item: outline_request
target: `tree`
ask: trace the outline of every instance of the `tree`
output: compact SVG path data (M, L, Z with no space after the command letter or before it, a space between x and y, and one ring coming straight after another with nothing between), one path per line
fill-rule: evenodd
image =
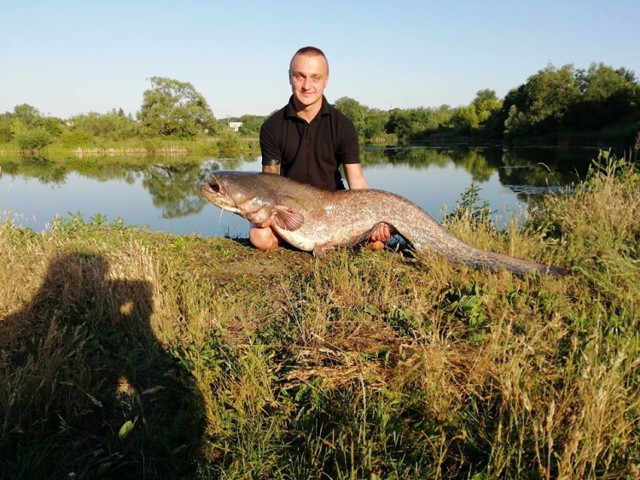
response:
M241 152L241 142L238 134L230 130L223 130L219 136L217 143L218 153L218 157L223 158L236 158L240 156Z
M463 134L469 134L472 129L476 129L479 125L479 121L475 106L473 104L465 107L459 107L454 110L450 122L452 127L458 130Z
M435 110L427 108L401 109L394 109L389 112L389 119L385 126L386 132L396 134L400 142L409 143L416 136L423 135L426 131L435 130L442 124L438 121L434 121L436 118L448 122L450 118L450 113L446 112L449 108L447 105Z
M478 90L475 99L471 102L475 109L479 124L484 124L495 112L499 111L502 105L502 101L498 99L494 90L488 89Z
M93 138L101 138L111 140L123 140L134 137L137 132L137 127L135 122L126 116L120 111L113 110L106 114L91 112L72 117L71 121L73 125L72 130L75 132L83 132Z
M15 140L21 150L30 151L34 151L44 148L53 142L56 137L60 136L65 127L64 123L59 119L54 117L44 117L38 109L28 104L22 104L14 107L13 113L8 112L3 115L0 124L0 139L6 141Z
M34 151L42 149L51 144L53 140L50 134L42 127L36 127L23 130L16 134L16 140L20 149L24 151Z
M385 126L389 119L389 113L378 109L368 109L364 122L365 124L363 133L366 141L371 140L378 136L385 135Z
M35 126L38 122L42 115L38 109L30 105L26 104L22 104L14 107L13 118L20 120L24 124L28 126Z
M599 101L605 100L615 95L623 94L630 94L631 97L635 86L635 77L634 73L623 68L618 69L614 69L601 63L598 64L592 63L587 71L582 70L578 70L576 74L581 90L583 99Z
M185 138L194 137L199 134L214 134L216 126L215 117L204 97L194 89L190 83L163 77L151 77L152 88L145 91L143 95L143 104L138 116L148 134L164 136L173 136Z
M527 132L530 127L530 124L524 112L518 110L518 108L515 104L511 104L508 111L508 115L504 123L504 134L508 136L516 136Z
M241 136L255 136L259 135L260 129L266 118L262 116L251 115L247 114L240 117L240 121L242 122L242 126L238 129Z
M367 107L360 104L357 100L347 97L342 97L335 101L335 107L349 119L355 126L358 136L364 136L365 122L365 118L367 110Z
M638 109L640 98L640 86L635 82L634 73L623 68L614 69L601 63L599 64L591 64L588 70L577 70L576 76L582 95L580 101L573 105L564 120L564 126L573 129L597 129L613 123Z
M0 143L7 143L11 141L13 137L12 134L11 129L12 115L8 112L0 115Z
M580 88L575 76L575 71L572 65L566 65L558 69L550 64L544 69L529 77L525 84L510 92L505 99L502 110L508 112L508 116L505 122L505 134L512 136L528 134L536 134L556 131L564 116L569 110L580 98Z
M571 104L576 102L580 96L580 92L578 84L575 77L575 71L572 65L566 65L558 69L551 65L529 78L527 85L527 91L529 95L530 108L528 112L534 122L539 122L549 118L556 120L560 120Z

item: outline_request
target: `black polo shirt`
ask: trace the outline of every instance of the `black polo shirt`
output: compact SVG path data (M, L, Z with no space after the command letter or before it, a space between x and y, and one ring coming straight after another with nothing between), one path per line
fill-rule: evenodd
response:
M260 136L260 143L263 165L281 165L281 175L321 188L333 190L344 190L344 186L339 168L340 165L360 163L358 139L354 124L323 97L321 109L316 117L309 123L296 115L292 96L287 105L270 116L261 127Z

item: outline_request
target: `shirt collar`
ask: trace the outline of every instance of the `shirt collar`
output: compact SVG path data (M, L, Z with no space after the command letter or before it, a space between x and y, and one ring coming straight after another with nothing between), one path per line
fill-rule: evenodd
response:
M293 95L290 98L288 103L286 107L286 117L293 117L298 118L295 109ZM319 114L322 115L328 115L330 112L330 106L325 96L323 94L322 101L322 105Z

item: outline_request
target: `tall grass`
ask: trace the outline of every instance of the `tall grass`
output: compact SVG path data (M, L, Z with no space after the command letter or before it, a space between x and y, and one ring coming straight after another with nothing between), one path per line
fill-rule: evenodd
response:
M545 197L531 212L530 223L498 231L474 214L451 216L446 227L475 246L571 268L571 277L515 277L506 272L491 273L452 265L439 257L417 260L394 252L338 251L322 261L289 249L261 254L240 240L161 235L115 225L64 220L46 234L0 225L0 478L268 478L403 479L442 478L479 479L636 478L640 472L640 357L638 240L640 236L640 176L636 168L613 159L599 164L574 194Z

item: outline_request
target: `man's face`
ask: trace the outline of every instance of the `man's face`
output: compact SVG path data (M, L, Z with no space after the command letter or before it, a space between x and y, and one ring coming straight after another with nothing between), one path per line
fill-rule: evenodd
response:
M326 61L322 56L318 55L311 56L307 55L296 55L293 59L290 66L290 82L293 94L298 107L308 107L322 101L322 96L325 88L328 82L328 66Z

